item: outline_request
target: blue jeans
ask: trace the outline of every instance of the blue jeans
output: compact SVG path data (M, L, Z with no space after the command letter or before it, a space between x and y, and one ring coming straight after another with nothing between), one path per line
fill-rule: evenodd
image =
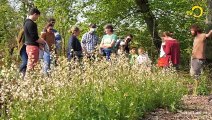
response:
M110 58L112 50L107 48L105 48L104 47L103 52L106 56L106 60L110 60Z
M24 74L25 74L27 67L28 56L26 52L26 45L22 45L24 46L21 48L20 54L22 61L21 66L20 64L19 72L23 73Z
M50 53L48 53L44 51L43 58L43 62L44 62L43 66L43 70L44 74L46 74L47 76L48 72L49 68L50 70L50 66L51 60Z

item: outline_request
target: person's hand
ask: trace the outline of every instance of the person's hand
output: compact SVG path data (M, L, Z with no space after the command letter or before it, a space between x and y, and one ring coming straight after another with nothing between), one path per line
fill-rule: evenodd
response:
M106 45L101 45L100 48L106 48Z
M210 32L210 37L212 33L212 30L210 30L209 34Z
M104 45L103 48L110 48L110 46L108 45Z
M102 46L100 47L102 48L106 48L106 46L104 45Z
M35 42L41 43L39 44L44 44L44 46L46 42L44 42L46 41L42 38L39 39Z
M39 48L40 50L44 50L44 45L43 44L39 44Z
M211 37L212 33L212 31L211 29L208 34L206 34L207 39L209 37Z

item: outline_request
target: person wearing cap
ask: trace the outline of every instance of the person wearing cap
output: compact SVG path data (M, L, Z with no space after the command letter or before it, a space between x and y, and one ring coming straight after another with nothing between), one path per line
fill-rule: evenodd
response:
M104 35L100 44L100 48L102 51L105 56L106 54L106 60L110 60L110 57L115 44L117 40L117 36L112 32L114 32L113 27L111 24L109 24L104 27L106 35Z
M93 57L94 52L97 46L98 40L99 40L97 35L96 34L96 28L97 28L96 24L90 24L89 28L90 28L89 32L85 33L82 37L82 41L81 42L82 48L84 52L86 55L87 56L90 58L91 57Z

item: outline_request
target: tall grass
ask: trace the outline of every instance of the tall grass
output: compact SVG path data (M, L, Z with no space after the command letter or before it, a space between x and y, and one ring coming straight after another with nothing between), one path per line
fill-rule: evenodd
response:
M51 69L49 78L42 76L39 66L32 74L23 80L17 71L17 67L13 65L9 68L2 67L0 78L1 87L0 91L1 95L1 118L6 119L10 118L14 119L33 120L37 119L42 120L48 119L53 120L109 120L113 119L130 120L138 119L144 116L148 112L160 107L175 110L180 104L181 97L186 93L186 89L183 83L187 78L180 76L173 71L168 69L166 73L152 66L152 71L147 71L144 69L137 66L130 66L126 59L114 59L110 62L102 61L90 61L85 59L82 63L68 62L64 58L60 58L58 66Z

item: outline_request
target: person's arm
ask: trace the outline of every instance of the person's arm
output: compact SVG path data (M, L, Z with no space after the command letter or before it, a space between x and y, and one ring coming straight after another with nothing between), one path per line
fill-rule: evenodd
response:
M206 33L206 38L211 37L212 33L212 31L211 29L208 33L207 35Z
M44 45L46 42L45 43L46 37L46 33L42 32L41 35L41 36L36 42Z
M95 39L94 46L98 46L97 45L99 41L99 40L98 36L95 36Z
M41 43L40 42L39 47L41 50L44 50L45 46L45 44ZM45 38L46 34L42 32L41 35L40 39L41 39L45 40L46 36Z
M45 40L46 40L46 33L41 33L41 38Z
M61 41L62 38L60 34L57 30L53 29L53 32L55 36L55 40L57 41Z
M110 44L102 45L102 48L111 48L115 45L115 41L113 39Z
M171 44L168 42L166 42L165 50L164 51L166 55L170 55L171 53Z
M87 53L86 47L85 43L86 45L86 35L85 33L82 37L81 46L82 46L82 50L86 52Z
M118 39L116 35L113 35L112 41L111 44L111 48L114 46L117 41L117 39Z
M110 45L106 46L109 48L111 48L115 45L115 41L113 40Z
M45 40L43 38L39 38L36 42L41 44L45 44Z
M104 35L103 37L100 44L100 48L104 48Z

